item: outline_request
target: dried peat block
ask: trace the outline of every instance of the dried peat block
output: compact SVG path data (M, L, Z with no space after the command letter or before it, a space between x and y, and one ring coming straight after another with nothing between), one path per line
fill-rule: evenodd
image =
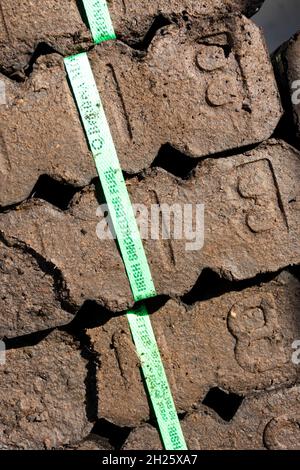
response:
M86 392L87 362L82 356L78 345L69 334L56 331L51 333L39 343L34 346L22 347L6 351L6 364L1 366L0 371L1 378L0 401L0 449L50 449L80 441L89 434L93 425L86 417Z
M0 207L10 205L26 199L32 191L40 175L47 174L58 181L70 183L76 186L83 186L89 183L96 174L94 164L86 144L77 110L68 85L62 60L56 53L38 60L38 64L29 79L24 83L18 83L3 77L5 88L7 104L0 107Z
M198 244L195 251L189 251L193 246L185 239L176 240L172 234L170 240L143 240L157 292L174 297L182 296L194 286L203 269L209 268L230 280L246 280L264 272L275 272L280 269L300 262L299 233L299 197L300 153L281 141L272 140L252 151L230 158L210 159L200 162L188 180L181 180L159 168L149 171L144 179L131 179L127 184L133 203L144 204L149 210L152 204L178 204L181 210L184 204L204 204L205 216L204 245L201 250L201 225L198 226ZM103 222L98 213L99 204L94 186L90 186L75 196L68 210L64 212L43 201L33 199L6 213L0 214L0 234L6 239L13 238L25 247L37 253L55 268L64 286L63 293L65 300L77 309L87 300L93 300L113 311L123 311L133 305L132 293L121 257L114 240L97 238L99 223ZM9 316L11 311L1 311L0 315ZM9 275L4 281L10 283Z
M49 263L33 250L27 250L25 246L15 240L6 240L0 236L0 274L1 278L0 287L0 338L10 338L24 335L53 327L67 324L73 319L73 315L64 309L64 295L63 284L55 267Z
M198 410L186 416L181 423L189 449L194 450L294 450L300 450L300 385L291 388L259 394L245 399L234 417L229 423L222 420L217 414L201 404ZM145 425L132 430L123 448L125 450L158 450L162 449L159 435L155 429L149 425Z
M136 173L150 166L163 144L168 143L185 154L196 158L266 140L273 132L281 115L281 107L274 75L261 31L252 21L240 16L233 15L213 22L194 23L190 30L172 25L165 28L154 37L147 54L138 52L120 43L106 43L97 47L89 56L114 139L123 170L129 173Z
M263 141L271 136L281 115L281 106L272 67L259 29L248 19L238 16L230 16L221 21L197 23L189 30L175 25L168 26L156 34L147 52L140 52L119 41L103 43L90 52L89 56L123 170L133 174L148 168L155 159L162 145L168 143L188 156L197 158ZM32 191L40 175L46 174L57 180L79 186L86 186L96 174L95 168L65 74L62 58L55 53L38 60L33 72L25 83L18 83L3 77L6 89L7 105L0 105L0 206L7 206L26 199Z
M1 0L0 11L0 68L8 74L22 69L27 65L39 44L46 44L64 55L78 52L84 48L90 47L93 42L90 33L83 20L80 10L80 1L72 0L44 0L40 2L29 0ZM118 36L127 42L134 43L142 40L150 28L156 17L161 16L170 21L188 20L188 17L207 16L213 17L236 12L241 12L249 15L253 14L263 2L262 0L210 0L204 3L197 0L155 0L150 2L146 0L141 0L134 2L127 0L107 0L114 27Z
M190 411L198 402L203 400L209 390L215 387L243 396L255 391L293 384L299 377L299 367L293 365L291 345L300 333L300 304L299 281L286 272L272 282L238 292L231 292L204 302L197 302L189 308L172 299L150 316L178 412ZM94 349L99 355L99 366L97 374L98 395L99 399L98 408L99 417L121 426L136 426L149 419L149 409L139 369L139 361L131 338L127 317L111 318L104 326L87 331Z
M274 60L275 67L278 73L279 80L281 84L284 95L284 99L288 101L289 109L292 113L295 125L296 135L300 142L300 32L299 32L280 48L275 55Z

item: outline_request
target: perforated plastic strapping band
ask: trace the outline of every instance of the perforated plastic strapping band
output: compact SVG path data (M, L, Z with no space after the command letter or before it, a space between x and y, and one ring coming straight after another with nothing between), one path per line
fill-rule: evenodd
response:
M107 40L116 39L115 32L112 23L108 7L106 0L82 0L93 38L94 42L97 44Z
M128 193L110 130L87 55L83 53L65 59L65 64L76 101L87 136L95 161L97 169L110 212L116 234L133 293L135 301L143 300L156 295L156 292ZM168 450L183 450L187 449L168 382L148 313L145 304L126 313L140 360L150 398L153 405L164 446Z

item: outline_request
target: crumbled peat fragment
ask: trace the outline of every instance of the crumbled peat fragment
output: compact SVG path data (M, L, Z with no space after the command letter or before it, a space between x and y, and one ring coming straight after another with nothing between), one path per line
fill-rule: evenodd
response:
M6 364L1 367L0 372L1 378L0 401L0 449L51 449L79 441L88 435L92 428L93 424L89 422L86 416L86 388L87 364L81 355L78 344L68 334L56 331L51 333L37 345L8 350L6 354Z
M238 395L237 409L243 397L251 392L295 383L299 372L291 360L291 346L295 337L295 332L300 331L300 319L298 315L300 307L299 282L288 273L282 273L277 279L267 284L247 289L241 292L232 292L204 302L197 302L191 309L172 300L150 316L178 412L185 412L191 410L194 404L204 399L210 389L217 387ZM99 417L121 426L137 426L149 419L149 407L139 369L139 362L131 337L126 317L110 319L103 327L87 330L94 348L99 354L100 364L97 374L98 393L99 399L98 407ZM221 411L220 415L227 416L225 411Z
M87 438L82 441L74 446L69 447L65 450L79 450L86 451L113 450L113 448L108 441L108 440L102 437L98 436L94 434L90 434Z
M137 173L150 166L155 159L162 145L168 143L186 155L196 158L262 141L272 134L281 115L281 107L272 68L260 31L251 21L239 16L232 16L213 23L195 23L190 31L173 25L167 27L162 35L158 31L146 53L139 53L120 41L107 42L98 46L89 56L123 170L129 173ZM83 186L96 176L96 172L66 77L62 60L58 55L53 54L39 59L28 82L18 84L5 78L7 105L0 106L0 206L6 206L23 200L29 196L40 175L46 174L57 180Z
M193 175L187 181L180 180L161 169L154 169L142 180L129 180L128 187L132 202L144 205L149 212L153 204L172 206L177 203L182 212L185 204L205 204L204 245L202 249L202 224L195 225L195 212L193 219L197 232L196 240L188 241L183 231L182 239L175 239L171 229L170 240L152 239L149 232L144 244L157 293L172 296L182 296L194 286L203 269L209 268L228 279L239 280L249 279L263 272L274 272L300 261L299 234L299 198L300 154L296 150L280 141L272 140L253 151L232 158L208 159L198 165ZM98 224L103 227L103 217L99 218L98 205L95 189L92 185L75 197L68 211L62 212L44 201L33 200L7 213L0 214L0 229L6 237L12 237L32 248L61 272L65 283L69 303L80 308L86 300L94 300L112 311L123 311L133 305L133 298L121 256L114 240L104 239Z
M282 46L275 55L274 60L275 67L277 71L284 95L284 99L288 100L289 106L292 111L296 129L297 138L300 142L300 31L287 43Z
M289 389L262 393L245 399L231 423L224 422L214 413L202 406L196 411L188 415L182 420L182 428L190 450L261 450L265 449L274 450L300 450L300 386L295 386ZM133 430L129 436L123 448L125 450L161 450L162 446L159 435L155 429L149 425L145 425Z
M2 239L0 234L0 274L1 278L0 287L0 338L8 338L20 336L61 325L67 324L73 319L73 315L62 308L64 297L60 274L55 267L45 261L38 254L13 240L9 241Z
M28 63L38 44L47 44L64 55L75 53L92 45L92 40L89 30L83 20L81 0L44 0L33 4L31 0L1 0L0 11L0 68L10 73L23 69ZM243 12L250 15L262 4L264 0L210 0L206 2L200 2L196 0L185 0L184 2L176 0L156 0L152 1L142 0L135 2L128 0L108 0L109 9L115 29L119 37L129 43L135 43L141 41L157 17L163 16L167 21L184 21L194 16L208 15L212 17L234 12Z

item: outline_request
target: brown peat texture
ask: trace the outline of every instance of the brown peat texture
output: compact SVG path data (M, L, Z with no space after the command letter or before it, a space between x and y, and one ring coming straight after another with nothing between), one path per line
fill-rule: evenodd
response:
M0 435L0 450L67 450L162 449L162 445L141 373L140 363L125 313L135 304L117 242L104 234L107 220L101 187L62 60L68 55L87 51L132 202L145 210L147 226L143 226L143 242L158 297L146 302L186 441L190 449L266 449L270 450L299 449L300 437L300 351L296 349L300 338L300 192L299 112L300 84L300 44L298 32L274 54L272 67L262 31L249 19L264 2L257 0L199 0L107 1L118 40L94 46L80 0L0 0ZM163 232L163 215L152 208L169 208L170 233ZM192 208L187 221L185 208Z

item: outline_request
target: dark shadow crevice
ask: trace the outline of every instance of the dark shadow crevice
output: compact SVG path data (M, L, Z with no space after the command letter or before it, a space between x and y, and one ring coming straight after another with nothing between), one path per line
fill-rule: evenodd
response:
M216 159L227 158L241 155L242 154L251 152L257 149L262 143L263 142L259 142L257 143L251 144L219 152L209 155L202 157L200 161L205 161L209 159Z
M244 397L233 393L229 393L224 391L217 387L213 387L215 388L210 389L203 401L202 404L212 409L225 421L230 422L234 417L242 403L244 399Z
M109 442L115 450L120 450L125 443L129 435L133 428L126 427L122 427L111 423L105 419L99 419L96 423L91 433L101 437L109 441Z
M291 266L288 270L291 274L299 280L300 283L300 265L294 265L296 266Z
M90 28L89 22L87 17L85 7L84 8L82 0L76 0L76 2L77 8L81 17L82 22L83 22L88 29Z
M56 50L45 42L40 42L35 49L32 55L28 64L24 69L24 73L27 78L31 75L34 69L34 65L35 65L37 61L41 56L45 56L50 55L57 52Z
M3 213L8 213L8 212L16 210L21 204L25 202L25 200L23 201L9 205L5 206L0 206L0 214Z
M107 323L113 318L123 316L126 312L114 313L105 308L100 305L95 301L87 300L78 311L75 317L69 324L64 327L65 330L75 335L79 335L83 330L96 328L104 326Z
M68 209L69 205L76 193L80 192L82 189L82 187L79 188L72 185L64 182L60 182L45 174L40 176L31 193L30 198L41 199L64 211Z
M102 306L95 301L87 299L77 312L73 320L62 328L74 335L79 335L83 330L102 327L112 319L121 317L126 315L127 311L113 312ZM145 303L150 315L156 312L166 304L170 298L165 295L161 295L139 303ZM133 309L139 305L137 302L132 308Z
M170 144L166 144L161 146L158 154L152 163L151 168L159 167L165 170L169 173L173 175L182 179L187 179L191 174L198 164L200 159L190 157L175 149Z
M287 77L288 75L288 63L284 55L289 43L287 43L274 52L271 58L278 87L283 108L283 114L274 132L273 137L279 139L283 140L300 151L300 145L299 140L297 137L297 129L294 120L294 112L291 97L291 92Z
M275 279L284 269L284 268L276 272L259 274L252 278L240 281L231 280L221 277L220 275L209 268L205 268L202 272L195 285L188 293L181 297L182 302L187 305L192 305L197 302L202 301L206 301L223 295L232 292L240 292L246 289L268 283Z
M216 153L200 157L191 157L174 148L170 143L166 144L162 145L156 157L152 163L150 168L158 167L163 169L175 176L184 180L191 178L196 167L207 160L227 158L236 156L256 150L262 143L257 143Z
M156 16L152 24L144 37L141 41L135 42L130 41L130 47L135 50L140 51L147 51L154 38L158 33L160 30L162 35L164 32L163 28L172 24L172 22L166 18L161 14L157 16ZM126 38L122 38L123 42L127 43Z
M81 356L86 362L86 366L87 374L84 382L86 389L86 412L87 418L91 423L95 423L98 418L98 398L97 375L97 371L99 367L99 354L95 351L89 336L85 331L88 326L84 327L76 322L76 318L68 324L58 328L58 330L65 332L73 337L75 341L79 342L81 352Z
M6 349L6 350L17 349L28 347L32 347L37 345L41 342L53 331L54 331L54 327L50 329L44 330L32 333L25 335L12 338L4 338Z
M99 364L99 359L98 355L94 350L89 337L84 330L74 335L75 339L80 341L81 356L87 361L86 367L87 373L85 380L86 394L86 413L88 421L93 423L97 420L98 416L98 398L97 375L97 371ZM64 330L70 333L67 327Z

